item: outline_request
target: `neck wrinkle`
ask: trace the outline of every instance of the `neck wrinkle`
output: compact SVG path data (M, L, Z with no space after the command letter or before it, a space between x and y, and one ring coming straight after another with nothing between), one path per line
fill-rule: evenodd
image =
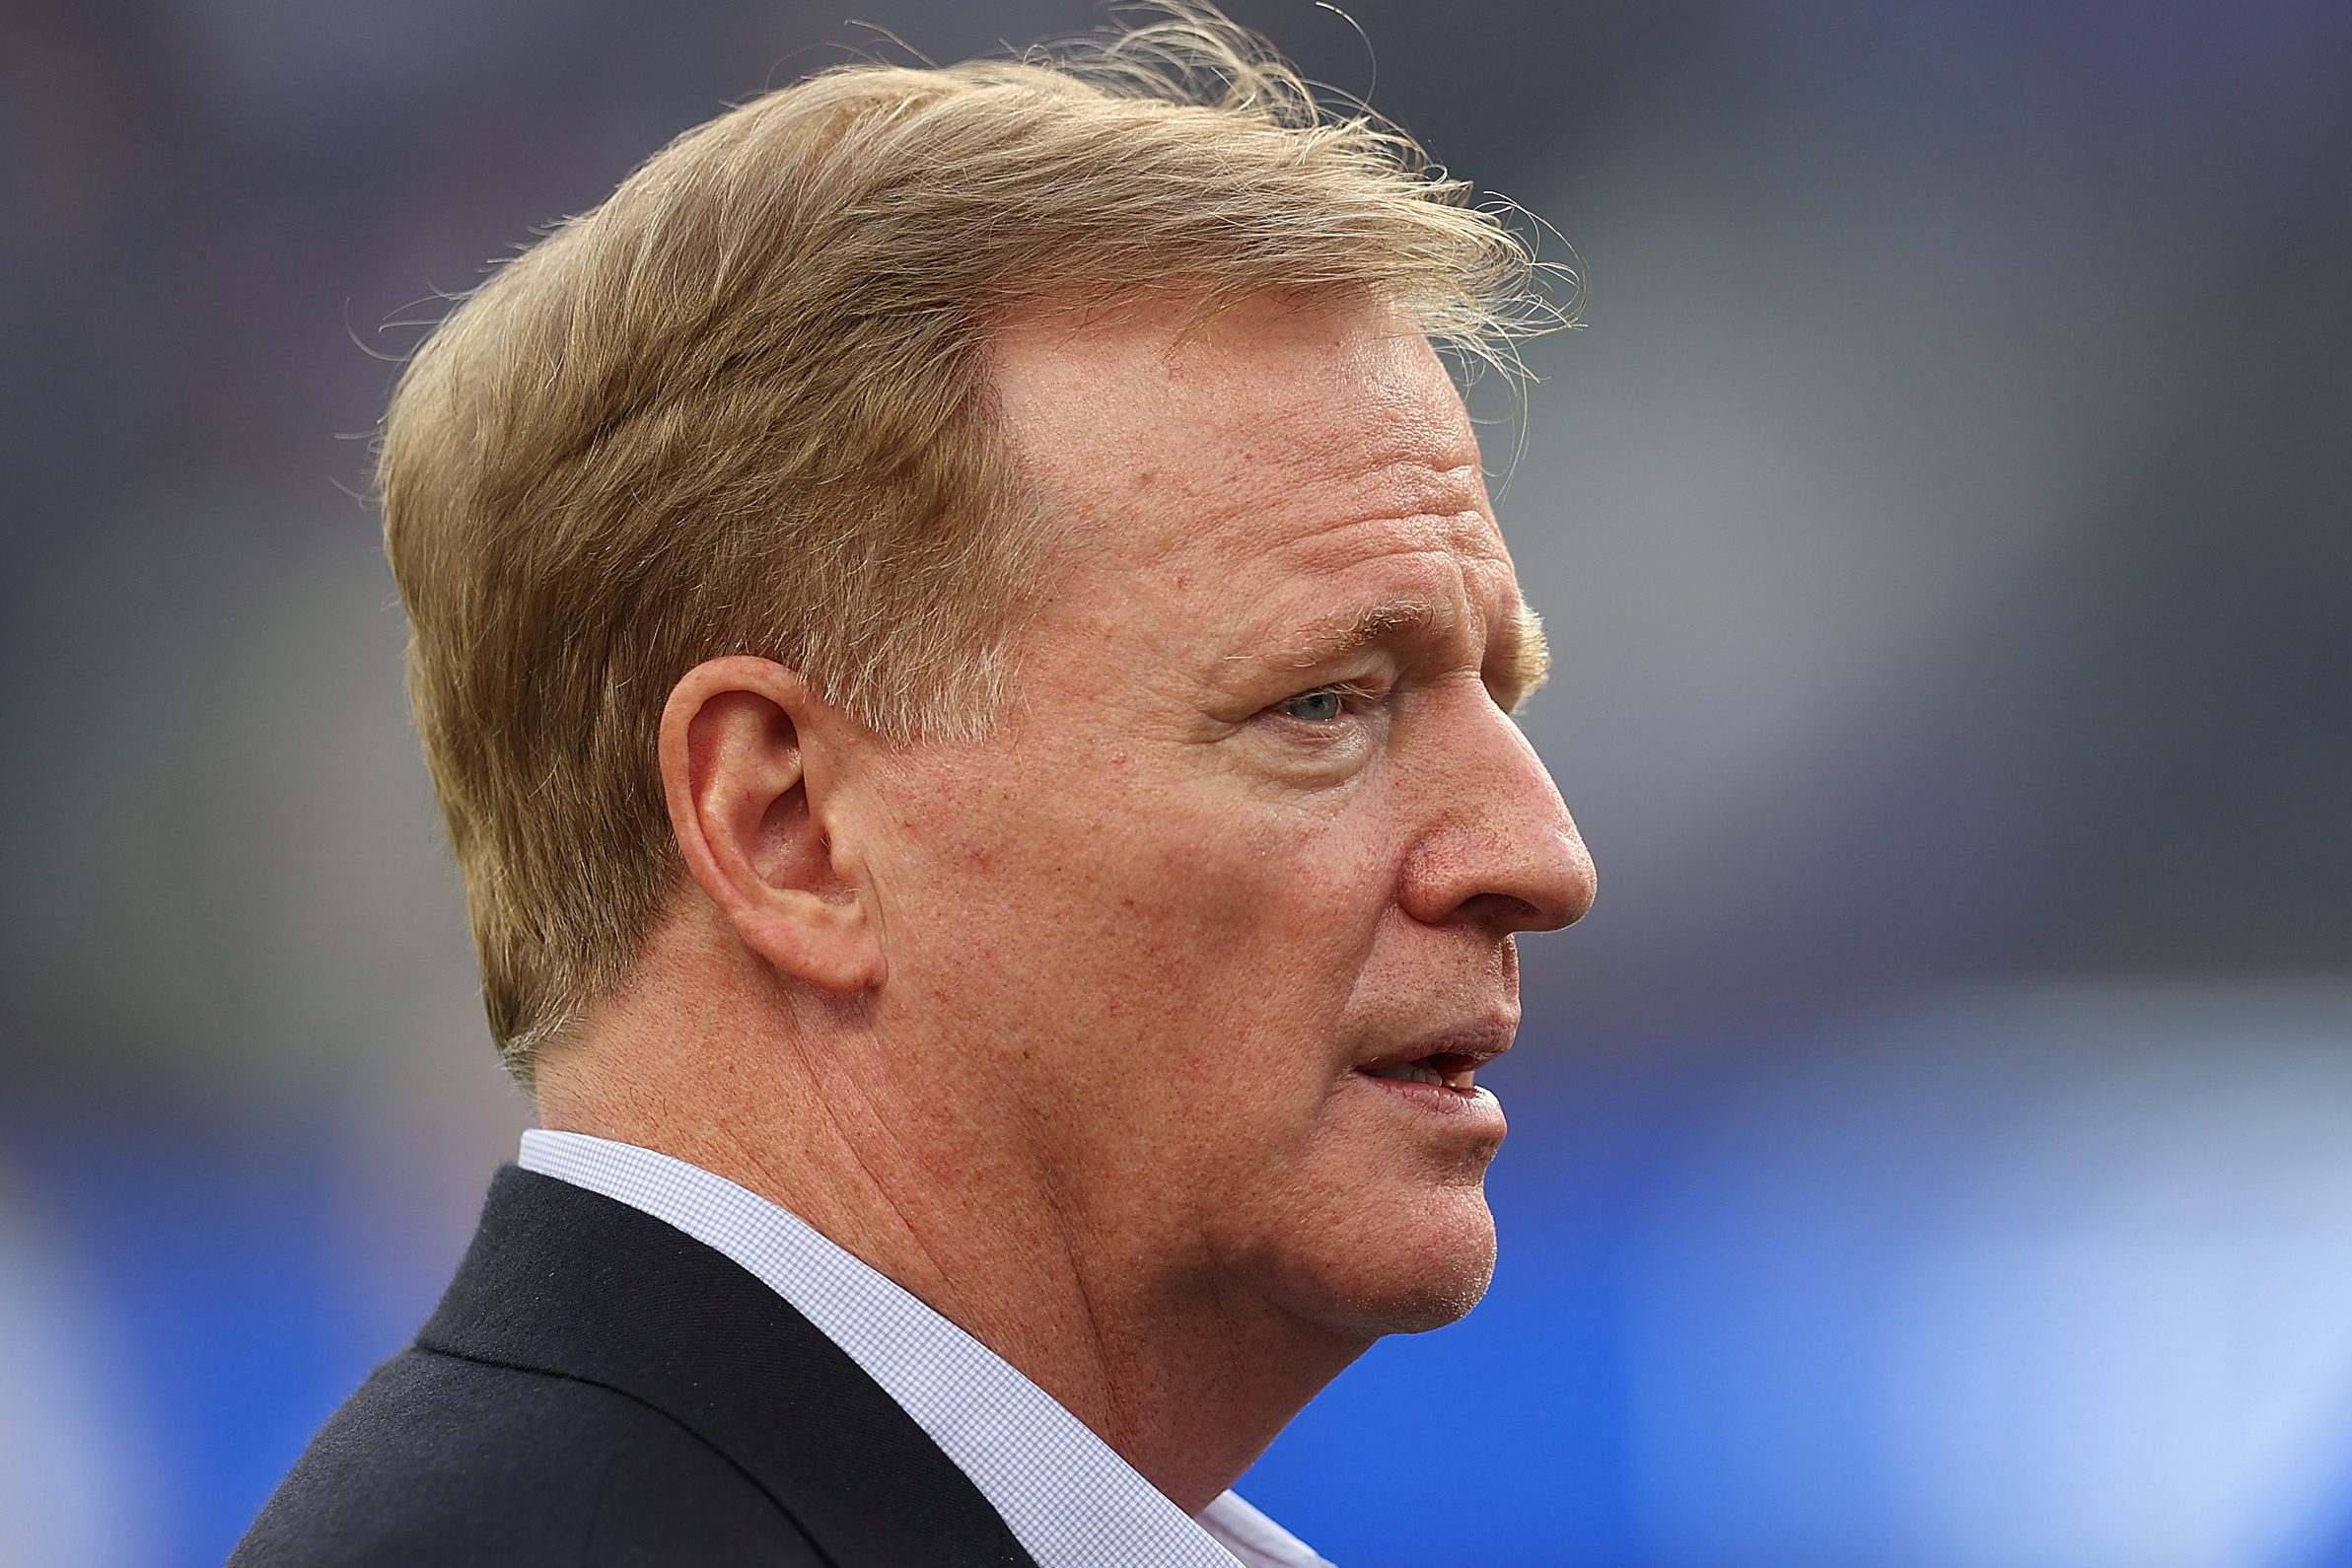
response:
M544 1065L539 1089L542 1125L634 1143L694 1164L783 1207L973 1336L1069 1410L1188 1515L1196 1515L1232 1484L1296 1412L1365 1347L1335 1344L1214 1277L1214 1259L1201 1259L1202 1280L1100 1278L1102 1249L1090 1247L1082 1205L1060 1190L1033 1140L993 1147L972 1118L932 1114L887 1072L856 1070L894 1059L876 1039L812 1048L797 1039L751 1038L741 1017L707 1030L672 1013L639 1032L603 1029L575 1040Z

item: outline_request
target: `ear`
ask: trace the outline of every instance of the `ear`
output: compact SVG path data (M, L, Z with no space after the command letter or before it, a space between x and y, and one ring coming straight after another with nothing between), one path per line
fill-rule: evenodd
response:
M781 971L831 992L850 993L880 985L888 970L871 891L854 865L836 853L834 783L843 759L834 754L854 727L792 672L768 660L740 656L712 660L690 670L672 690L660 724L659 766L673 828L688 872L746 944Z

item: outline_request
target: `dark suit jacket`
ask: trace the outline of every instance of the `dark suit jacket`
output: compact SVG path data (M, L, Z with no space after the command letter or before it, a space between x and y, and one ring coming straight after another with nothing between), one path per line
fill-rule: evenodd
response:
M509 1165L494 1177L479 1229L453 1284L412 1347L380 1368L319 1433L231 1559L232 1568L472 1565L762 1565L845 1568L1034 1567L974 1486L864 1371L765 1285L721 1253L630 1206Z

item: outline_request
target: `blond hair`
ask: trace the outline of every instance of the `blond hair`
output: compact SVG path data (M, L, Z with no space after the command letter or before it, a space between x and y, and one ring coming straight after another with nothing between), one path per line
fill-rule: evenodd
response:
M658 722L672 684L699 661L750 652L795 668L836 706L890 740L984 733L999 698L1038 542L991 434L984 356L992 326L1028 307L1167 297L1215 311L1267 291L1369 291L1441 342L1490 361L1561 317L1534 287L1528 245L1399 132L1362 112L1333 113L1257 38L1191 5L1157 24L1001 61L919 69L864 64L833 69L741 106L672 142L605 200L498 269L434 330L401 377L384 427L380 471L388 550L408 613L410 699L466 889L492 1033L511 1072L529 1085L535 1049L622 982L681 875L656 765Z

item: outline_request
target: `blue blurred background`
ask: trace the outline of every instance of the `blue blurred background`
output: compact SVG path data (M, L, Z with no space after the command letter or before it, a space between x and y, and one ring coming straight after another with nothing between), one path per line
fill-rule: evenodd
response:
M1345 1566L2316 1568L2352 1559L2352 9L2335 0L1605 0L1443 6L1349 0L1370 40L1307 0L1236 1L1235 14L1420 133L1443 160L1556 222L1590 270L1589 326L1543 344L1501 512L1562 663L1531 722L1603 864L1604 897L1583 928L1528 946L1529 1030L1498 1081L1516 1129L1492 1182L1506 1252L1490 1301L1460 1327L1382 1346L1283 1437L1244 1489ZM690 123L879 36L804 0L16 0L0 13L0 1562L114 1568L215 1563L325 1412L427 1312L529 1107L498 1074L479 1022L460 900L397 690L398 619L366 504L366 435L425 306ZM857 14L945 59L1098 22L1082 4L860 0ZM1496 467L1517 441L1509 398L1486 387Z

